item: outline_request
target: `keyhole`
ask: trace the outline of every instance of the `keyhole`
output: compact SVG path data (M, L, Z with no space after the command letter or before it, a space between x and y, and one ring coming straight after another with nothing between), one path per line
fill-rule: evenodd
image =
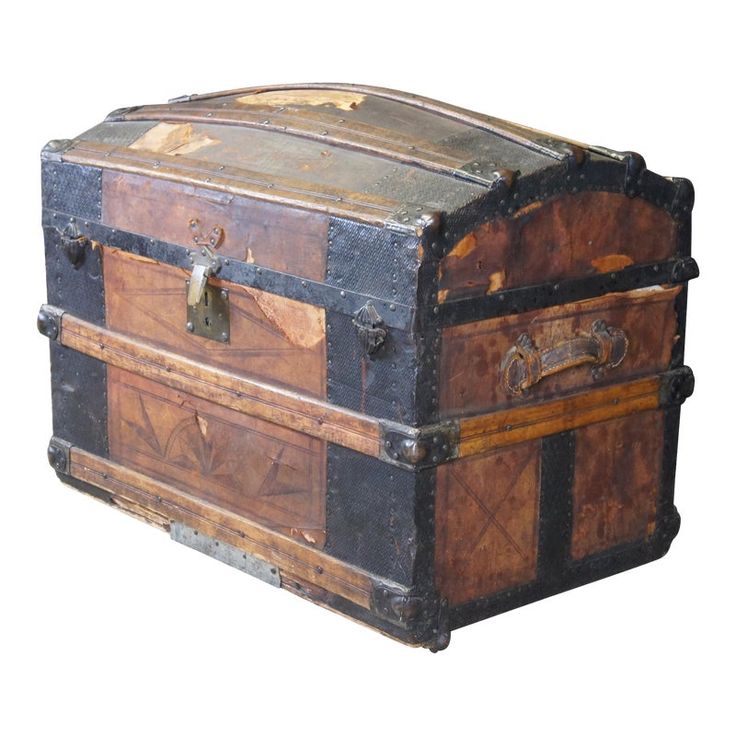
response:
M205 316L204 319L204 323L206 327L210 327L211 326L210 319L208 316Z

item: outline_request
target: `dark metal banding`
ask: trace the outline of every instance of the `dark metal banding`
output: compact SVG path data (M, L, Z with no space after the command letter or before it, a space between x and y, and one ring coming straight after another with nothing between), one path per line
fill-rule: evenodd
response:
M387 326L405 330L410 328L414 320L414 309L408 305L386 300L371 294L363 294L338 286L301 278L296 276L231 258L226 258L218 275L220 279L237 284L251 287L347 315L353 316L365 303L367 299L372 299ZM46 210L43 214L43 225L61 230L72 219L80 233L95 242L171 265L190 270L191 266L187 248L144 236L119 230L94 222L82 220L73 214Z
M619 270L578 278L501 290L492 294L450 301L437 305L435 319L442 326L449 326L554 306L571 302L658 285L683 283L698 276L699 272L695 260L690 257L671 259L663 262L634 265Z
M572 534L572 488L575 466L575 431L567 431L541 440L541 478L539 522L538 571L538 578L552 580L560 580L569 559Z

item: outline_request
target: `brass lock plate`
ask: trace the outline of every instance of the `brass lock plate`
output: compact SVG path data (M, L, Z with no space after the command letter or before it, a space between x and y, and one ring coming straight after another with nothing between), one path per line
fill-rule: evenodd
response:
M223 288L217 287L205 281L201 299L195 305L187 304L187 316L186 329L193 334L223 343L228 343L230 339L230 314L229 291ZM186 280L186 291L189 295L190 281Z

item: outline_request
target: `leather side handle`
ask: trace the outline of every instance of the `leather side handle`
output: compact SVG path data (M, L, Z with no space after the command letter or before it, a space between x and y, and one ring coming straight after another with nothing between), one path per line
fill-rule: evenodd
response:
M621 364L625 357L628 349L628 338L622 329L608 326L603 320L596 320L591 326L590 333L573 337L547 349L539 349L527 333L520 335L513 347L505 355L501 368L501 380L504 387L511 394L518 395L528 390L544 378L567 369L587 364L592 364L595 378L605 369L614 368Z

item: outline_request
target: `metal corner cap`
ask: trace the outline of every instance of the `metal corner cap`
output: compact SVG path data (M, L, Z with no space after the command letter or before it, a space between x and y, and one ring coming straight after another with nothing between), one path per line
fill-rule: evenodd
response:
M42 149L40 155L42 161L51 161L60 162L62 159L62 154L72 147L73 143L73 139L55 139L48 142Z
M57 340L61 332L61 323L64 312L63 309L51 305L45 304L40 307L36 322L38 331L43 335L51 340Z

